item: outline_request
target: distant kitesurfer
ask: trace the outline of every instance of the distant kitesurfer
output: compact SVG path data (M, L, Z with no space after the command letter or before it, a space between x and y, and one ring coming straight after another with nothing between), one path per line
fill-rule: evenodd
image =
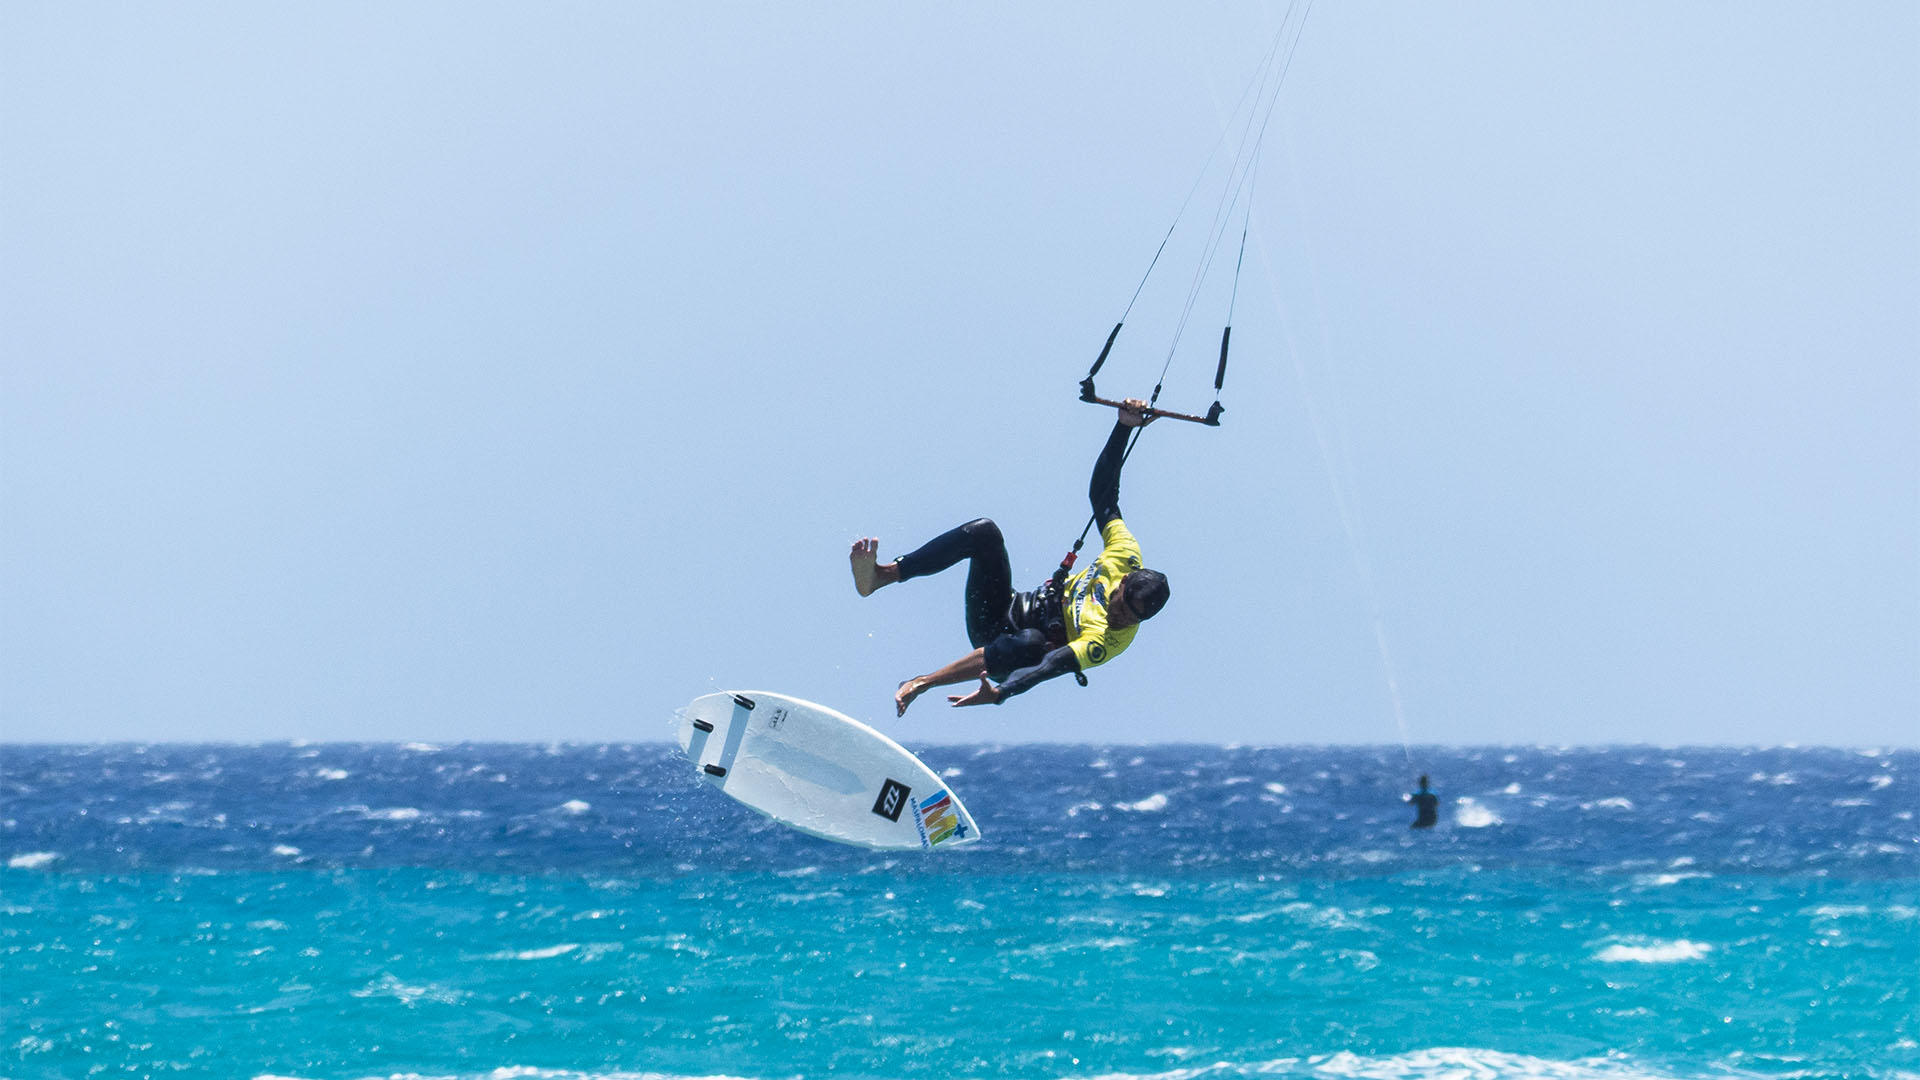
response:
M1423 773L1418 779L1419 787L1418 791L1407 796L1405 801L1414 805L1416 809L1416 818L1410 827L1417 829L1430 828L1437 824L1437 815L1438 797L1429 790L1429 777Z
M878 563L876 538L857 540L851 548L851 569L857 591L864 597L889 584L938 573L965 559L969 563L965 596L967 633L974 650L936 671L900 683L895 696L897 714L902 716L914 699L929 688L979 680L979 686L968 694L948 696L954 706L997 704L1046 680L1103 664L1130 646L1139 623L1158 613L1170 595L1165 575L1142 568L1140 548L1122 520L1117 503L1120 473L1129 432L1154 420L1146 401L1130 399L1122 404L1118 420L1095 464L1089 490L1094 516L1100 526L1103 549L1091 565L1056 588L1052 580L1031 592L1015 593L1003 534L994 522L983 517L956 527L892 562Z

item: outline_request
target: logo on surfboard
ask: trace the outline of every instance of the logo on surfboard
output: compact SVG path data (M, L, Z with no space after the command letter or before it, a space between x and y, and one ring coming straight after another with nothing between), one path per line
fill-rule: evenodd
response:
M892 822L897 822L907 804L910 788L890 778L885 781L871 812Z
M947 791L942 790L915 806L916 820L923 842L930 847L955 837L965 838L967 830L954 809L954 802Z

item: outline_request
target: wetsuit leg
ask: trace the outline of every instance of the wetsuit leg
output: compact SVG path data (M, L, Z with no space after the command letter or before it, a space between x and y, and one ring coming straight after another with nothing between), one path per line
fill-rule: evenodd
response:
M1006 612L1013 593L1010 563L1001 531L991 519L981 518L951 529L896 560L900 581L931 575L950 568L963 559L969 562L965 601L966 621L970 644L979 649L1007 629Z

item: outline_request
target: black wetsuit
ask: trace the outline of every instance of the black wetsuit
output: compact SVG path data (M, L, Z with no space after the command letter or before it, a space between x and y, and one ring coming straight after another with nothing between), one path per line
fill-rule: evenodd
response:
M1066 644L1056 597L1049 601L1047 585L1030 592L1015 593L1004 536L992 520L981 517L951 529L895 561L901 581L938 573L965 559L969 564L965 595L966 626L970 644L985 651L988 676L1001 684L1002 700L1022 692L1041 681L1079 670L1079 662ZM1101 528L1121 515L1117 503L1120 473L1130 428L1117 422L1096 462L1088 492L1094 514Z
M1411 824L1410 828L1430 828L1437 824L1438 797L1423 786L1419 791L1407 797L1407 801L1416 807L1416 820Z

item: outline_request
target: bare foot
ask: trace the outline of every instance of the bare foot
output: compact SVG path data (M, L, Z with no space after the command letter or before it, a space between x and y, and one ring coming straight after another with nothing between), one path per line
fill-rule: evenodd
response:
M900 683L895 696L897 717L903 717L909 706L926 688L919 679L911 679Z
M850 554L851 569L857 592L863 597L868 596L888 582L887 570L892 566L882 567L877 562L877 538L865 538L854 542Z

